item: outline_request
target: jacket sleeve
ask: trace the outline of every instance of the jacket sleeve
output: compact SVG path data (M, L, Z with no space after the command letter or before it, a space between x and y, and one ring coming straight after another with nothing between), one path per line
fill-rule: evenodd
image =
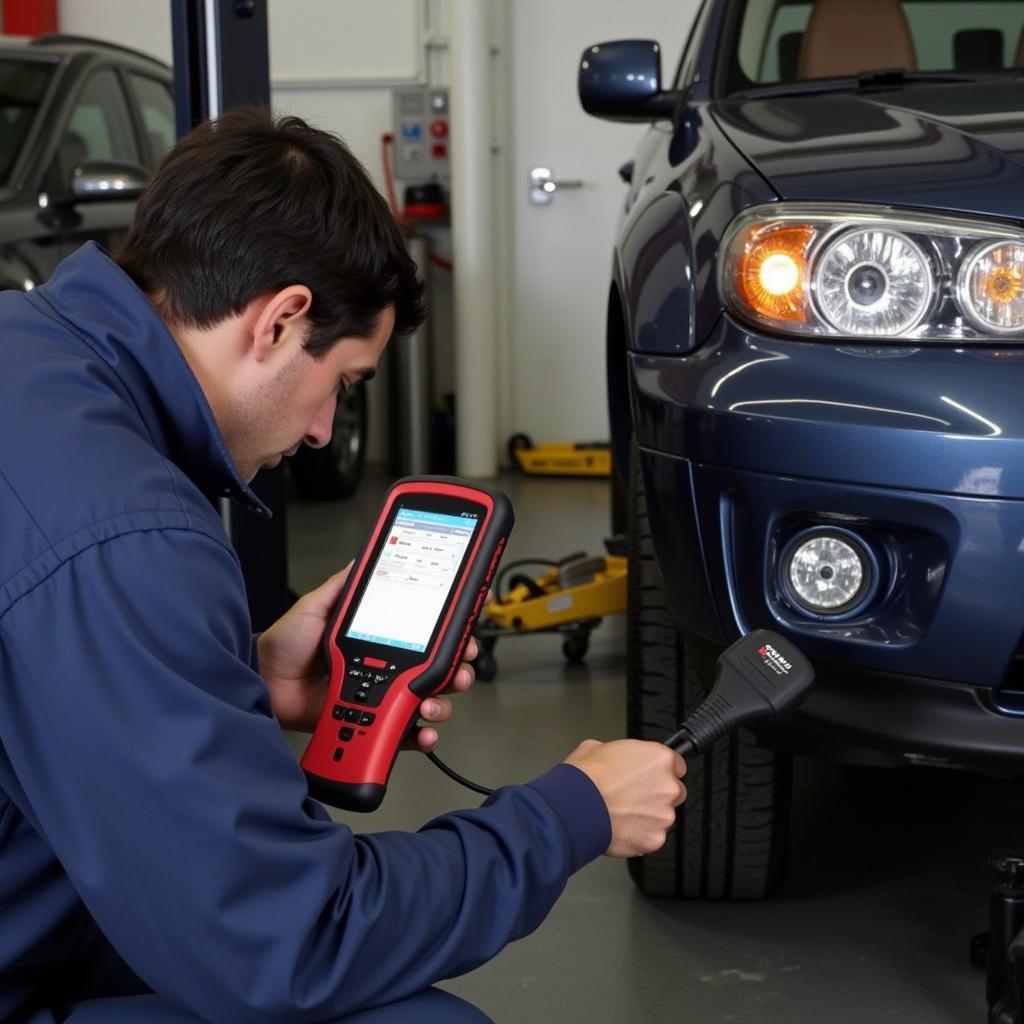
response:
M304 776L272 715L266 686L250 665L252 638L238 565L225 546L201 534L179 529L131 533L81 552L24 596L0 620L1 741L24 788L31 819L56 854L88 909L125 961L156 991L213 1023L321 1021L396 999L478 965L541 923L572 872L606 849L611 837L606 809L596 788L577 769L561 764L533 783L499 790L483 807L442 816L418 832L356 836L308 798Z

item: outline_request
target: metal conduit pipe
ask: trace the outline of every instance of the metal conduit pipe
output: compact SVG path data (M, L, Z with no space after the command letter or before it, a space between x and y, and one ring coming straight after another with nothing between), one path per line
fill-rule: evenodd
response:
M494 269L493 197L491 164L488 5L477 0L452 0L451 99L453 133L451 146L452 228L454 263L456 432L456 465L458 474L465 477L490 477L497 473L495 274Z

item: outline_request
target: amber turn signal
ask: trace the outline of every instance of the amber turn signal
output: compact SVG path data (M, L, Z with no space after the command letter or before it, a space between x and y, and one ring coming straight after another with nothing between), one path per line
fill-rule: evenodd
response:
M1000 333L1015 333L1024 329L1024 245L1018 242L1003 242L986 246L974 253L961 271L960 297L966 313L980 328Z
M802 321L806 319L808 302L807 288L808 268L808 254L817 232L812 226L776 223L768 226L752 225L742 241L742 255L735 265L733 282L736 294L752 312L776 321Z

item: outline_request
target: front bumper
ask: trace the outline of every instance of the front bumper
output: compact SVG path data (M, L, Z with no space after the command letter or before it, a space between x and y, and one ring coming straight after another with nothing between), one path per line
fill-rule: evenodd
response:
M757 626L779 630L800 646L819 669L819 686L786 730L797 749L808 741L968 763L1024 761L1024 686L1018 682L1024 611L1024 351L843 347L758 337L724 318L710 343L689 358L632 356L634 414L654 543L670 604L681 629L720 645ZM854 617L839 621L809 617L787 601L779 586L780 552L796 531L815 525L840 526L861 536L877 555L885 578L875 599Z

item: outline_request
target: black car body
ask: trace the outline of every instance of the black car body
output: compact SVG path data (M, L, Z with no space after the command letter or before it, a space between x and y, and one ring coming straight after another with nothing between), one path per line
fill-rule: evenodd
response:
M128 48L67 36L43 36L29 43L5 40L0 45L0 231L0 287L29 288L47 279L62 258L87 240L96 240L111 252L117 248L131 221L136 200L154 168L175 140L174 107L169 66Z
M630 733L662 737L704 696L718 652L740 634L761 626L782 632L814 660L820 680L804 707L780 726L736 734L690 770L690 801L666 850L633 865L634 878L649 892L716 898L763 896L781 877L792 751L880 765L929 764L1017 772L1024 763L1024 619L1016 597L1024 580L1024 101L1024 3L959 0L705 0L670 90L660 89L659 48L649 40L600 44L583 52L579 82L585 107L597 116L653 122L625 173L631 180L614 253L607 336L609 392L615 460L631 480Z

